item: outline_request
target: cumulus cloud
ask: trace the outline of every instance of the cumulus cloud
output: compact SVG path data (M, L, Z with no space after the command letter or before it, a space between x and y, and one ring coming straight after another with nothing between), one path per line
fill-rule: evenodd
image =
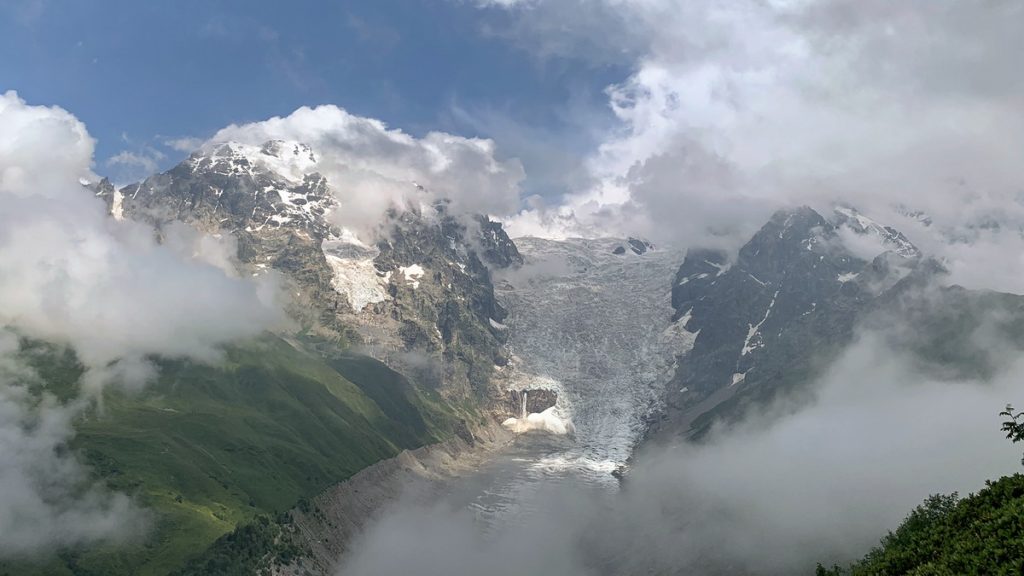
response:
M1014 154L1024 144L1020 81L1013 55L1020 53L1024 9L1015 4L921 0L898 5L882 1L853 2L849 0L697 2L678 0L598 0L590 17L611 8L615 14L589 26L590 32L633 55L634 73L607 89L609 105L619 121L587 163L597 183L577 191L542 215L529 210L511 225L546 223L553 233L567 225L575 235L607 232L609 223L627 233L641 227L651 236L679 242L738 243L763 221L762 214L771 208L806 203L820 207L844 200L882 221L894 220L906 208L928 212L936 226L917 231L920 237L937 236L936 249L948 243L948 231L974 228L993 219L1016 231L1024 220L1024 206L1019 197L1020 168ZM525 2L486 3L491 9L531 27L529 33L554 36L575 23L566 15L581 12L577 0L540 0Z
M276 117L260 122L230 126L219 131L207 142L208 147L229 140L257 146L269 140L288 140L301 142L311 146L317 160L310 170L319 172L327 178L340 204L333 216L339 225L364 232L369 223L378 223L385 212L393 206L440 198L450 199L457 211L501 215L514 213L519 207L519 183L523 178L523 169L517 160L499 161L495 156L495 143L491 140L461 137L441 132L431 132L419 139L376 120L353 115L336 106L326 105L314 108L302 107L286 117Z
M221 344L256 334L281 320L273 287L230 275L221 244L182 227L165 230L166 244L157 243L152 229L129 220L117 221L110 217L104 203L81 184L96 178L91 171L94 143L83 124L64 109L28 105L12 91L0 96L0 299L0 334L8 342L0 352L0 361L14 354L8 333L72 347L87 370L80 384L87 394L80 400L65 404L27 394L24 372L0 377L0 460L3 478L0 500L1 523L16 523L16 528L0 524L0 553L44 549L108 537L129 524L127 500L80 484L86 475L62 448L73 433L72 419L109 384L138 388L154 373L147 360L152 354L215 361Z
M105 204L80 184L79 179L95 179L90 171L93 143L82 123L62 109L28 106L10 91L0 99L0 121L4 137L0 137L0 192L6 209L0 214L0 321L29 336L72 345L87 365L99 367L124 357L158 354L210 358L216 344L253 334L276 320L276 309L256 283L231 277L224 272L223 253L215 254L210 242L182 228L167 232L174 241L158 245L151 229L131 221L118 222L108 216Z
M534 500L521 505L530 512L492 533L481 532L472 515L456 505L464 494L430 507L412 504L393 509L352 548L356 550L340 573L361 576L415 572L426 575L549 573L577 575L635 573L808 574L817 562L847 562L864 554L889 529L895 528L909 510L931 493L976 491L986 479L1013 472L1019 465L1019 451L1001 437L997 412L1016 395L1024 364L1012 360L993 381L947 381L924 377L912 359L895 353L884 336L868 332L851 347L816 384L813 399L784 399L736 428L716 430L704 444L654 448L640 454L622 490L614 493L574 486L542 486Z

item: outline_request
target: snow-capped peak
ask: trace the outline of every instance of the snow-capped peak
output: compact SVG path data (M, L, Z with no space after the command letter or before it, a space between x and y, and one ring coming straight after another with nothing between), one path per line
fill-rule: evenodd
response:
M227 142L207 145L202 152L194 155L190 160L193 169L198 169L209 162L217 167L227 169L229 174L248 174L254 177L257 172L268 172L289 183L300 184L306 176L315 172L318 160L311 147L301 142L280 140L272 140L257 146L235 142Z

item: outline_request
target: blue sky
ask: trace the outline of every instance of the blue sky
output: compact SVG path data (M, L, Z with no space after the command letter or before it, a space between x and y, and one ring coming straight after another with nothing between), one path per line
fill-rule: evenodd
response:
M146 2L115 0L100 2L13 1L0 8L0 89L15 89L28 103L61 105L83 120L97 141L96 171L125 179L133 170L107 161L123 151L151 156L165 169L185 156L165 144L169 139L206 137L225 125L287 114L300 106L333 103L357 114L376 118L416 135L432 130L496 138L501 154L521 157L527 169L526 192L553 195L562 191L568 157L581 157L595 146L595 127L612 121L603 88L628 76L630 63L562 56L542 58L518 47L500 32L510 23L504 10L482 10L469 2L430 0L354 0L343 2Z

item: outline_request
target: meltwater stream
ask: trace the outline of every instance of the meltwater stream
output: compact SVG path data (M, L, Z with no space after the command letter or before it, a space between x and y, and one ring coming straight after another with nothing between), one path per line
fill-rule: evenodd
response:
M659 397L674 368L675 357L692 345L693 335L672 324L670 296L672 278L683 256L674 250L653 250L637 255L625 241L612 239L556 241L525 237L516 241L527 263L521 269L497 278L498 299L511 312L506 320L513 363L505 370L506 384L514 389L554 388L559 396L559 411L573 423L576 434L564 437L535 432L520 437L513 447L452 488L452 495L474 510L482 530L528 518L537 503L536 491L565 483L613 489L618 483L611 473L627 460L644 431L646 418L658 407ZM614 253L621 246L625 253Z

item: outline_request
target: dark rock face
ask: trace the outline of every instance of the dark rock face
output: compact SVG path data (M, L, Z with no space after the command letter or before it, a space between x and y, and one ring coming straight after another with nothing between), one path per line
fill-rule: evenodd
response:
M627 248L635 254L638 255L642 255L653 249L654 247L650 242L633 237L627 238L626 245L621 245L617 246L613 249L612 253L616 255L622 255L626 254Z
M484 216L476 216L475 221L479 228L479 244L482 254L482 258L486 263L499 268L506 268L519 266L523 265L523 258L512 240L508 236L500 222L492 221Z
M439 355L444 368L442 380L447 386L466 394L485 395L494 366L508 363L504 347L506 333L500 324L507 314L496 299L490 271L482 257L495 267L506 261L511 267L522 262L522 257L499 223L480 217L461 219L448 214L446 205L442 203L433 207L434 213L425 215L415 210L391 213L388 233L377 245L379 252L373 263L381 273L415 265L423 267L425 274L416 288L396 280L388 288L393 299L375 306L378 310L401 324L402 348L407 351L419 350Z
M922 259L918 250L897 231L874 224L849 210L829 220L807 207L778 213L740 249L735 262L729 263L724 253L706 250L691 250L676 275L672 293L675 320L696 336L693 347L681 362L668 392L669 418L678 433L686 433L692 425L698 433L708 425L715 413L740 414L742 404L771 397L777 390L810 380L853 336L855 325L886 301L944 272L936 262ZM852 225L855 233L878 234L880 243L891 250L867 262L846 251L839 237L840 227Z
M638 239L630 236L627 240L631 250L638 255L642 255L652 248L653 250L653 245L645 240Z
M457 423L454 431L455 435L467 443L471 447L476 446L476 438L468 426L465 420L460 419Z
M539 413L556 405L557 401L557 393L551 390L539 389L521 390L511 390L507 392L507 412L509 416L519 418L524 413L524 400L525 402L525 414Z

